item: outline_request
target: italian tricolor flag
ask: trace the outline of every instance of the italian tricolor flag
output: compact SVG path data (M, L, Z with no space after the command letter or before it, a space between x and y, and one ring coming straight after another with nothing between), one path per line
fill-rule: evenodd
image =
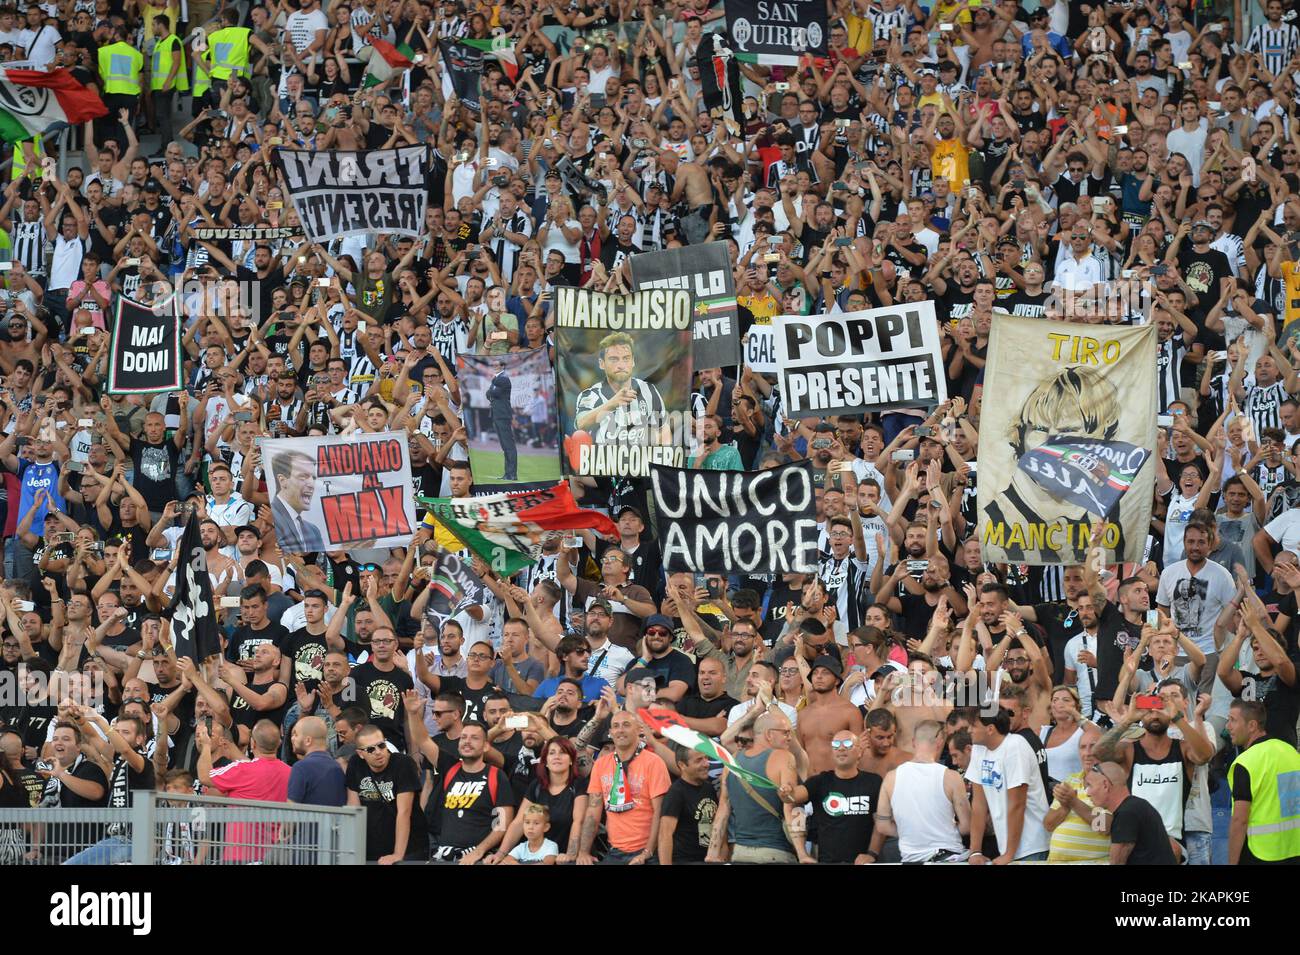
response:
M397 73L410 69L415 65L412 59L413 51L409 45L404 43L397 47L379 38L372 38L369 48L368 63L363 85L368 88L381 84Z
M0 68L0 138L9 143L17 143L43 133L53 124L60 122L76 125L107 114L108 110L97 94L76 81L68 70L60 68L49 71Z
M741 767L732 755L715 740L687 726L680 716L672 711L654 708L640 708L637 714L647 725L663 737L686 749L703 753L712 760L719 762L728 770L743 778L753 786L769 789L777 788L771 779Z
M500 34L490 39L459 38L456 42L481 50L495 58L511 83L516 83L520 70L515 53L514 45L506 34Z

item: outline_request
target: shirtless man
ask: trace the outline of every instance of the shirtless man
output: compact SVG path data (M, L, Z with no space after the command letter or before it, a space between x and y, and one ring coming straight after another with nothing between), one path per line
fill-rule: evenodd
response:
M28 311L25 305L19 303L16 311L12 312L5 323L5 333L0 336L0 368L6 375L14 373L17 361L25 359L34 366L41 362L41 350L48 337L48 328L37 318ZM29 336L28 327L33 329L36 334Z
M994 650L987 663L988 672L993 673L1002 665L1012 682L1023 687L1027 693L1026 705L1029 726L1042 726L1050 721L1051 678L1049 672L1050 662L1041 648L1028 634L1019 615L1009 610L1001 616L1007 635Z
M953 706L943 698L938 671L930 659L920 655L913 655L909 662L905 685L885 694L885 706L895 717L897 732L896 744L902 750L911 752L913 731L920 722L928 720L945 721Z
M868 714L865 723L865 736L866 744L859 765L863 771L874 773L883 778L891 770L912 757L912 753L901 750L896 744L897 723L892 713L885 709L875 709Z
M671 201L675 204L684 198L690 211L683 219L683 228L691 242L703 242L716 218L717 210L715 195L710 177L702 165L683 161L673 150L661 150L659 166L666 174L675 178Z
M810 673L811 692L807 704L800 714L797 729L801 741L810 761L810 775L828 771L835 768L830 741L839 731L849 731L856 736L862 734L864 725L861 711L838 693L842 670L838 660L830 656L820 656L815 660Z

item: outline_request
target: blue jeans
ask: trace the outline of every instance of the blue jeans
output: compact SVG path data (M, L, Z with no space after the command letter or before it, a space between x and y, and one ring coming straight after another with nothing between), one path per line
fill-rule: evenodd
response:
M1017 858L1015 861L1020 862L1029 862L1046 861L1049 853L1047 849L1043 851L1026 856Z
M129 838L119 835L110 836L79 852L62 864L68 865L109 865L125 863L131 861L132 846Z
M1211 865L1211 858L1212 834L1208 832L1191 832L1185 831L1183 842L1188 865Z

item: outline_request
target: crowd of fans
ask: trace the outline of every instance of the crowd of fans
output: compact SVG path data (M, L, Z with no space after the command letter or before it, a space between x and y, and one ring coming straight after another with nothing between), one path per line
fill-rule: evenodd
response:
M1300 504L1296 244L1300 239L1299 29L1281 0L1230 16L1220 3L829 0L829 55L786 68L741 64L744 124L735 130L703 108L695 50L727 22L717 0L508 4L381 0L173 6L78 0L0 10L0 64L65 69L101 95L111 112L83 128L18 143L1 213L10 264L0 275L0 459L5 539L1 675L22 693L0 701L0 806L126 806L140 788L366 808L369 860L517 863L1016 861L1209 864L1218 833L1230 862L1296 861L1296 725ZM277 542L257 442L266 437L405 431L416 496L472 495L457 354L549 347L556 285L628 288L631 255L716 240L729 247L744 329L782 314L815 314L934 300L951 399L933 409L823 419L786 417L775 378L744 367L695 370L693 462L751 470L809 458L815 467L821 556L818 572L764 578L664 573L641 479L571 479L576 499L616 520L619 540L549 541L536 565L507 580L475 560L483 584L445 615L426 614L435 552L462 546L430 516L405 548L297 554ZM991 327L1006 314L1097 323L1154 323L1158 333L1158 482L1144 560L1138 564L1030 567L982 561L975 508L984 360ZM271 158L274 149L359 149L428 144L430 201L422 236L198 239L198 227L299 225ZM146 396L108 394L106 363L116 297L153 302L183 297L185 389ZM223 629L220 659L176 658L169 619L182 526L197 520ZM54 849L29 828L0 826L0 860L108 862L130 858L124 836ZM479 112L444 94L438 40L498 39L481 75ZM734 755L732 766L667 741L639 710L666 709ZM371 68L375 38L411 49L414 66L380 79ZM1232 821L1216 823L1213 794L1227 786ZM194 845L168 861L202 861Z

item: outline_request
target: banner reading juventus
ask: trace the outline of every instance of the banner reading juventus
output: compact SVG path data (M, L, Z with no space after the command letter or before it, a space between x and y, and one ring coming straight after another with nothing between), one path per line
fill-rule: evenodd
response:
M850 414L911 407L931 407L946 400L946 381L933 302L928 301L840 314L809 316L776 316L775 355L787 411L790 415L817 415Z
M122 296L118 297L111 343L108 391L115 394L143 394L178 390L182 383L179 301L178 296L172 295L156 309Z
M726 0L725 7L727 26L735 50L743 61L767 65L798 65L802 56L825 57L828 53L827 46L828 32L826 4L821 0Z
M302 236L303 232L302 228L262 226L235 226L233 227L196 227L190 230L190 236L202 240L255 240L264 241L276 239L284 239Z
M1154 325L1132 327L1051 322L1019 317L999 317L993 324L985 373L978 465L979 536L985 561L1039 565L1084 563L1094 521L1106 519L1105 547L1109 558L1119 561L1141 560L1151 514L1154 473L1147 449L1155 448L1156 384L1156 341Z
M564 441L563 459L568 476L648 476L651 464L684 466L687 431L684 425L689 404L692 379L692 293L686 290L650 289L623 295L561 286L554 289L556 361L560 423Z
M463 416L468 438L468 452L476 490L483 492L518 490L521 484L555 483L561 479L558 434L555 422L555 379L545 347L534 350L497 355L457 355L458 380L464 403Z
M651 476L654 506L655 533L662 545L664 567L669 571L728 573L815 573L818 561L818 526L811 461L803 461L777 468L754 472L690 470L653 466Z
M705 244L634 255L629 262L635 290L654 288L687 289L695 294L694 315L692 326L694 367L698 369L736 365L740 359L739 324L735 287L726 243L713 242Z
M341 236L382 233L416 236L422 234L427 196L426 185L427 149L424 145L392 149L357 151L317 151L274 149L274 155L285 181L304 231L312 241L323 245Z
M409 449L403 433L357 433L347 435L261 440L260 444L277 541L284 552L299 553L329 551L358 547L395 547L408 545L415 526L415 506L412 498Z

